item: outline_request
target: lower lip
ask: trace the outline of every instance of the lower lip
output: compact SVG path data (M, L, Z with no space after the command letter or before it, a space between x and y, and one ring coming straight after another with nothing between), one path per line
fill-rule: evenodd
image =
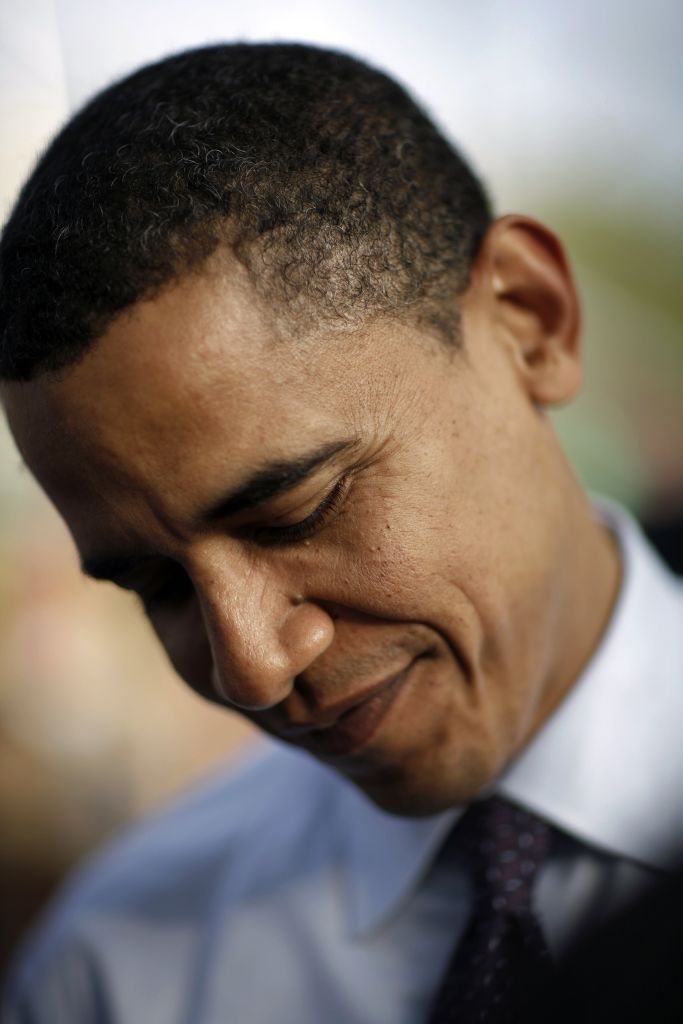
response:
M406 679L410 670L410 666L394 678L385 689L348 711L332 727L307 734L303 745L314 755L327 758L334 758L357 752L370 741L380 726Z

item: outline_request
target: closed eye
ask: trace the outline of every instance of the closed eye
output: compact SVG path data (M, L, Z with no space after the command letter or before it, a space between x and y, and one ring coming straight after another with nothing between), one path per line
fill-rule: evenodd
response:
M253 530L252 537L257 543L269 546L293 544L309 538L324 527L331 518L338 512L346 493L349 480L349 476L342 476L313 512L299 522L278 527L270 526L259 527Z

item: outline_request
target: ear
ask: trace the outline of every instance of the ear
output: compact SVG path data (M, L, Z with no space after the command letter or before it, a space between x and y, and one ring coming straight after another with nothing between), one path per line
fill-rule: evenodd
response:
M579 390L582 378L580 354L580 305L570 269L561 244L554 234L538 222L524 216L510 215L495 221L485 237L473 270L473 281L488 310L489 324L507 347L530 397L540 405L558 405L569 401Z

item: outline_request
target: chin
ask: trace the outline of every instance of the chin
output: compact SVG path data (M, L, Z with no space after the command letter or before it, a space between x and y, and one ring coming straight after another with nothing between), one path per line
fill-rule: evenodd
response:
M417 768L385 768L370 777L350 779L381 809L395 815L409 817L423 817L437 814L468 803L494 782L496 773L480 753L472 751L465 754L460 754L456 762L432 764L423 767L421 771Z

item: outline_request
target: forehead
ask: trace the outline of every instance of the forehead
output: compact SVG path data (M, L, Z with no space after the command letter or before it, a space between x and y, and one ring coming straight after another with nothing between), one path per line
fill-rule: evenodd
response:
M213 271L184 279L152 300L137 304L118 318L80 363L56 380L43 377L27 385L11 385L5 395L10 423L28 464L71 524L86 499L89 514L98 501L103 505L158 501L163 493L176 502L201 490L217 472L238 479L264 459L286 458L354 431L372 429L373 421L386 416L402 378L415 379L415 362L433 360L426 345L406 344L400 361L394 355L401 329L397 325L357 335L283 337L240 273Z
M305 402L310 411L316 390L311 372L312 344L297 345L281 338L240 281L213 273L184 279L154 299L136 304L115 320L82 361L55 380L43 375L31 384L8 387L7 406L12 424L28 443L43 440L47 449L54 440L52 455L67 434L74 444L100 445L102 456L133 452L131 441L141 446L148 436L155 452L168 434L177 440L181 427L200 435L207 417L229 423L232 440L237 448L252 441L251 433L264 433L274 417L295 418L298 406ZM269 415L258 416L260 403ZM318 359L318 370L324 370L324 360Z

